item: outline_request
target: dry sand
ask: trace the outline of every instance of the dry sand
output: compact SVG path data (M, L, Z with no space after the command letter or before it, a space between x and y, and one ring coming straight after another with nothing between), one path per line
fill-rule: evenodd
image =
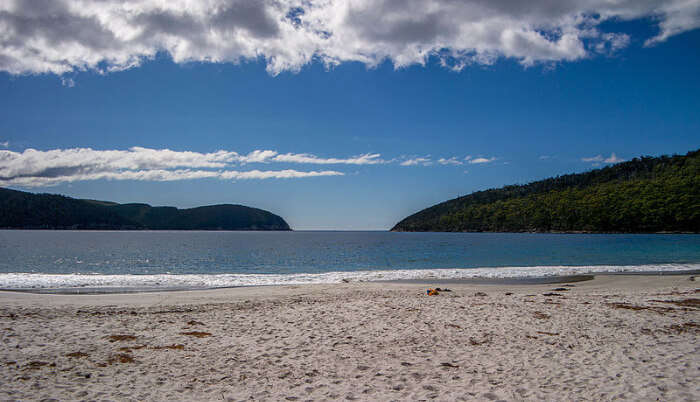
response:
M0 399L5 400L229 400L593 400L700 400L699 306L696 285L688 276L614 276L568 285L493 285L449 284L453 291L430 297L425 295L427 285L374 283L243 288L202 291L116 295L42 295L0 291Z

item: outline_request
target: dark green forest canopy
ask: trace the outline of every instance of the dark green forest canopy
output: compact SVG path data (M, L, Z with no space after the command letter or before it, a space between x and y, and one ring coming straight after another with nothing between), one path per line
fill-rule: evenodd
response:
M700 149L681 155L653 157L646 156L588 172L554 177L524 185L513 185L477 192L432 206L408 217L396 224L392 231L501 232L613 232L628 233L671 232L700 232Z
M186 209L179 209L172 207L155 207L145 204L120 204L103 201L76 199L59 195L47 194L36 194L0 188L0 228L49 229L85 229L130 230L139 229L162 230L290 230L288 224L280 217L264 210L238 205L225 204Z

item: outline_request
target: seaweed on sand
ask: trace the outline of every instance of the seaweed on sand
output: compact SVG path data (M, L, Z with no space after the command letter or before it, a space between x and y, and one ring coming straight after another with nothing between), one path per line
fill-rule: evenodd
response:
M118 362L121 363L132 363L135 361L132 355L125 353L117 353L119 354L112 355L108 360L108 364L112 365L113 364Z
M167 349L172 350L184 350L185 346L181 344L170 344L172 345L160 346L155 346L150 349L159 350Z
M137 337L133 335L129 335L120 334L116 335L111 335L106 338L108 338L110 342L125 341L135 340Z
M79 351L75 352L69 353L65 355L66 357L77 358L87 357L88 355L89 354L82 352Z
M179 334L183 335L192 336L199 338L207 337L212 335L211 333L198 331L192 331L188 332L182 332Z
M618 302L616 303L607 303L612 307L618 309L625 309L629 310L638 311L646 310L653 311L659 314L663 314L675 311L675 309L669 307L647 306L631 305L633 304L623 303Z

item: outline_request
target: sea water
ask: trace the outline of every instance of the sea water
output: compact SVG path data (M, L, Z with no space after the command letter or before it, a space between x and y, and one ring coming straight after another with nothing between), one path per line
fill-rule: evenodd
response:
M420 233L317 231L276 232L182 231L41 231L1 230L0 235L0 288L10 289L29 288L107 287L114 288L203 288L254 285L328 283L350 280L387 280L428 278L451 279L480 277L491 278L536 277L604 272L668 272L700 269L700 234L547 234L483 233Z

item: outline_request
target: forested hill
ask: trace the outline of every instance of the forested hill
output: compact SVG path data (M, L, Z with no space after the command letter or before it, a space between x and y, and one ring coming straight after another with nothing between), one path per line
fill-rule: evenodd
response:
M290 230L288 224L280 217L264 210L237 205L224 204L187 209L178 209L174 207L155 207L145 204L119 204L105 201L83 200L49 194L36 194L0 188L0 228L49 229L96 229L119 230L127 229L176 230Z
M432 206L402 220L391 231L436 231L553 232L620 232L624 233L663 232L700 232L700 149L681 156L644 157L583 173L565 175L534 182L526 185L512 185L501 188L477 192Z

